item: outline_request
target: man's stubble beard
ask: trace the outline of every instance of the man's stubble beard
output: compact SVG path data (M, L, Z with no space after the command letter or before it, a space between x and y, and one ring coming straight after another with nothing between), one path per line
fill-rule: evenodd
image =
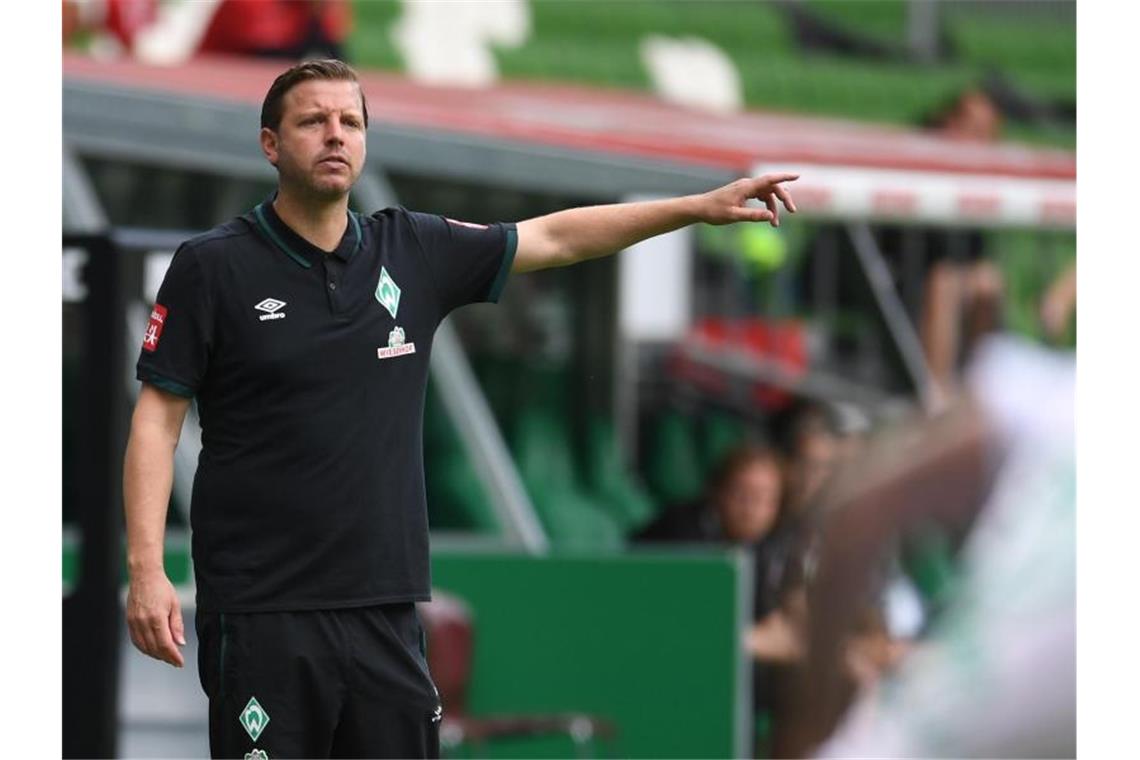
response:
M283 155L280 155L277 165L279 187L285 188L291 195L321 203L336 202L349 194L359 175L352 176L347 186L343 187L320 183L316 181L313 173L303 171Z

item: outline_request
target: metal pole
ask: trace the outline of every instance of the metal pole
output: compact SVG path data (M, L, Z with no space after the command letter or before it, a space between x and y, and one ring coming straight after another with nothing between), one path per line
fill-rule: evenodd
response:
M69 476L76 478L79 507L80 546L79 577L74 592L63 601L63 757L114 757L116 753L120 631L121 615L119 601L122 520L121 515L121 455L125 442L125 400L119 373L122 350L117 323L121 314L120 260L107 237L64 238L64 246L87 249L84 352L82 361L84 384L75 469Z
M939 57L940 20L939 9L935 0L908 0L907 25L908 46L915 60L925 63L932 63L937 61Z
M923 408L929 411L932 407L933 399L931 376L920 340L892 282L889 270L867 223L860 222L847 224L847 231L860 265L866 277L891 337L902 359Z
M63 202L62 206L63 230L72 233L98 233L108 228L107 218L86 171L69 143L63 142L62 179Z
M453 326L446 320L437 327L431 359L432 378L438 383L441 400L454 422L478 476L491 496L491 502L504 533L532 553L542 553L548 550L549 542L535 511L484 396L471 369Z

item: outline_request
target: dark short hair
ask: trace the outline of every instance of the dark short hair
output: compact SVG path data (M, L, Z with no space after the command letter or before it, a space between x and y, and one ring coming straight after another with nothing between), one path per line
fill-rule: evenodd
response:
M368 125L368 113L364 93L354 69L342 61L335 59L306 60L293 66L278 76L269 89L263 102L260 119L261 127L276 131L279 127L284 108L283 104L285 96L293 87L302 82L316 79L338 81L349 81L356 84L360 96L365 127Z
M730 450L713 469L707 482L707 495L712 498L721 493L744 471L755 464L764 464L774 468L783 480L784 461L776 449L764 443L755 441L747 441Z
M777 427L776 438L779 446L786 455L795 456L801 441L807 437L818 435L836 437L840 435L839 421L834 406L825 402L811 401L801 401L782 413Z

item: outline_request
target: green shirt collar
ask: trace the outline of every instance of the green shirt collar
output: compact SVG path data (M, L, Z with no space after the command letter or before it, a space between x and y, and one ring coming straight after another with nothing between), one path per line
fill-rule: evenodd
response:
M273 200L277 197L275 192L253 210L253 217L258 230L269 239L271 243L301 266L309 268L324 255L333 255L347 262L360 245L362 238L361 227L356 214L349 209L348 216L349 221L339 245L332 251L326 252L311 243L288 226L277 214L273 207Z

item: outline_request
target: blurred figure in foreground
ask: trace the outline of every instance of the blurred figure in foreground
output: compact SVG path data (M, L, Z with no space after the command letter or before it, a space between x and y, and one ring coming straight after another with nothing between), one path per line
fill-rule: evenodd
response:
M792 722L777 753L781 756L868 757L1075 757L1075 460L1073 420L1074 363L1071 356L1050 353L1010 338L992 338L982 346L968 376L969 394L939 418L895 433L875 443L855 474L847 473L829 500L817 574L809 591L809 643L806 667L790 692ZM876 594L876 569L899 540L934 527L966 538L956 556L958 572L942 610L892 674L851 682L848 665L850 633L860 628L863 601Z

